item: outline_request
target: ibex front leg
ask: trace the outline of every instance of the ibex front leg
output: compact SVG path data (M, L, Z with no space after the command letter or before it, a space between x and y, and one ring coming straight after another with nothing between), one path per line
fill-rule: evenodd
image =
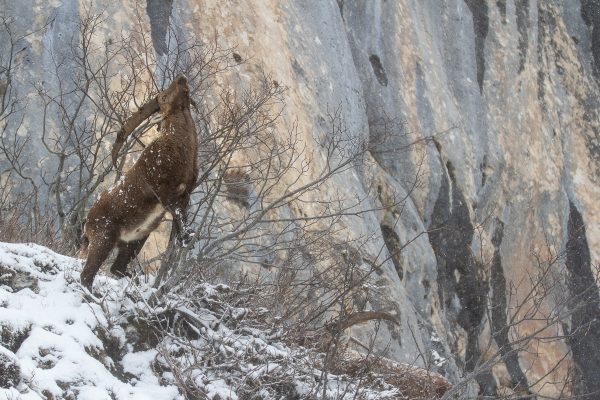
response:
M190 201L190 197L187 193L179 197L181 198L167 210L171 213L173 219L170 240L171 241L177 238L179 242L179 244L185 247L189 242L192 236L192 234L187 225L187 210Z

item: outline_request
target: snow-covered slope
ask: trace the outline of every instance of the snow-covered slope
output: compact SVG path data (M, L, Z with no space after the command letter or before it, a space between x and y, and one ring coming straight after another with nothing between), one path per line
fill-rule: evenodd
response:
M115 372L119 369L106 353L107 349L99 336L111 337L120 341L119 345L125 344L126 334L118 324L120 303L127 284L124 280L116 281L102 275L98 277L105 296L100 303L86 301L83 291L78 282L80 264L77 260L57 254L43 247L31 244L0 244L0 324L2 331L2 345L0 349L6 360L20 367L20 375L13 386L0 389L3 397L19 399L73 398L94 400L103 399L174 399L180 397L176 386L168 384L161 386L158 377L152 373L151 364L157 354L156 350L127 353L120 362L122 371L136 377L126 380L118 379Z
M129 279L116 280L99 273L94 297L82 288L78 280L81 265L78 260L60 255L38 245L0 243L0 399L150 399L157 400L193 398L226 399L254 398L259 399L314 398L326 392L327 398L348 398L371 399L401 398L399 389L372 375L367 381L344 375L326 374L316 367L323 364L322 354L304 348L283 343L276 330L256 329L256 323L268 310L252 310L234 305L230 300L235 291L224 285L204 284L195 289L193 300L172 296L159 304L149 305L153 290L148 283L135 284ZM355 356L352 362L359 365L362 361Z

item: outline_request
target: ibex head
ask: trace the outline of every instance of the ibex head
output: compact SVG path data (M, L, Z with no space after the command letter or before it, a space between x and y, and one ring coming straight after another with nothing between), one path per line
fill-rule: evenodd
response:
M159 93L156 98L162 115L165 118L174 113L176 113L190 107L190 93L186 78L182 75L180 75L171 84L167 89Z
M120 150L130 134L145 120L159 111L163 118L167 118L171 115L182 111L187 108L189 109L190 104L194 104L190 97L190 93L186 78L180 74L171 84L168 88L158 93L158 95L147 102L138 109L124 124L119 132L112 150L112 160L115 165Z

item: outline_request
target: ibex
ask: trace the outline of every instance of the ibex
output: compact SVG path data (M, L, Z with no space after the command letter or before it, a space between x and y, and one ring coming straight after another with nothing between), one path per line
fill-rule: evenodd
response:
M112 160L115 165L120 150L129 135L146 119L158 111L162 118L159 129L162 134L144 149L136 163L128 170L119 184L107 191L103 192L89 211L84 227L83 252L87 249L87 259L81 275L81 283L90 290L95 276L102 264L116 245L119 252L110 270L116 276L130 276L126 270L128 263L136 257L150 234L159 224L167 210L173 217L172 239L175 233L181 236L185 228L186 212L198 175L197 156L198 139L190 108L191 100L186 78L180 75L168 88L146 103L126 121L119 132L112 150Z

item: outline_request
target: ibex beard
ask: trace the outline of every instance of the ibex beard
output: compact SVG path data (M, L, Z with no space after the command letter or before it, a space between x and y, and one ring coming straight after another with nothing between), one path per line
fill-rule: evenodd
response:
M159 112L164 120L160 124L160 136L144 149L136 163L127 172L121 182L113 188L103 193L89 211L85 223L81 254L88 254L81 276L81 283L91 290L95 275L114 247L119 252L110 270L116 276L128 276L127 266L139 253L151 232L157 228L167 211L172 214L173 220L171 239L183 233L189 201L198 176L197 157L198 138L190 109L191 100L186 77L180 76L167 88L145 104L125 122L112 149L112 159L115 164L119 151L129 135L147 118Z

